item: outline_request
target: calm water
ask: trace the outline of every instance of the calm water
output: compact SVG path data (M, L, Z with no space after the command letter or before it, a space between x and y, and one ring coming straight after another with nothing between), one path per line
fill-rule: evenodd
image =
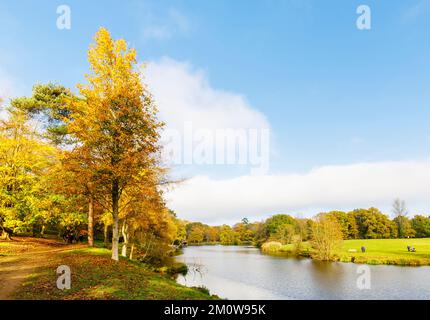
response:
M371 290L359 290L356 283L359 276L357 269L359 265L350 263L327 263L314 261L310 259L300 259L276 257L261 254L257 248L224 246L185 247L183 254L176 259L189 265L190 270L187 276L178 276L178 282L190 286L206 286L212 293L228 299L430 299L430 267L369 266L371 273Z

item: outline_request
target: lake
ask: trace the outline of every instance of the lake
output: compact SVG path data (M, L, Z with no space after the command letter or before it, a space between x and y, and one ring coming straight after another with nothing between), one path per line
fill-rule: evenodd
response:
M358 289L357 280L362 274L357 273L357 268L364 265L349 263L320 262L309 259L299 259L273 256L262 254L259 249L251 247L231 246L198 246L185 248L183 254L177 257L177 261L185 263L190 267L187 276L178 275L177 282L189 286L206 286L211 293L227 299L260 299L264 300L281 299L317 300L326 299L430 299L430 267L406 267L381 265L377 266L369 266L371 289Z

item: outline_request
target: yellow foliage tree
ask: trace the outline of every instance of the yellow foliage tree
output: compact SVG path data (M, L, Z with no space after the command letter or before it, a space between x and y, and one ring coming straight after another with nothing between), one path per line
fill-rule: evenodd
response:
M72 114L69 124L69 132L76 137L79 142L71 152L85 154L85 158L91 159L91 169L97 176L97 189L102 189L110 195L112 218L112 259L118 261L119 221L119 208L122 195L125 190L132 183L139 180L133 178L145 169L153 167L156 161L159 150L159 131L163 125L156 117L157 110L150 94L141 81L141 73L137 66L136 51L129 48L126 42L122 39L115 41L106 29L102 28L95 35L95 43L89 48L88 57L92 73L86 76L87 84L78 86L82 100L70 99L69 104Z
M27 117L22 111L11 108L8 111L8 119L0 122L0 227L6 235L5 228L17 232L32 232L34 225L40 223L43 231L44 224L51 218L54 211L49 209L51 201L47 181L50 170L58 161L58 154L55 148L41 141L36 131L27 124Z
M341 228L339 224L336 219L326 214L321 214L317 216L315 221L312 225L312 236L311 243L314 250L315 250L314 257L319 260L327 261L332 260L335 250L339 245L342 240L342 233Z

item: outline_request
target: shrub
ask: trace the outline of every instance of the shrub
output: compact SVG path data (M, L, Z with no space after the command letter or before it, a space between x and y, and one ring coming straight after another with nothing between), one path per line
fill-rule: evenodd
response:
M186 264L180 263L174 263L174 264L168 267L167 272L168 273L172 275L179 274L186 275L188 271L188 267Z
M282 246L283 245L279 242L275 241L271 241L263 244L261 248L263 252L273 253L274 252L278 252L281 250Z
M205 294L210 295L210 292L208 288L204 286L194 286L196 287L192 287L192 288L197 290Z

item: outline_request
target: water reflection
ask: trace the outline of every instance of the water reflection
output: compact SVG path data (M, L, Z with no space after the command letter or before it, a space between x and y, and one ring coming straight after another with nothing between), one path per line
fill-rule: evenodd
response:
M358 276L357 271L358 265L350 263L334 263L320 262L309 259L300 259L270 256L261 254L257 248L247 247L204 246L186 248L181 256L176 259L185 263L189 266L190 271L187 275L178 277L178 282L190 286L205 286L213 293L223 298L234 299L397 299L430 299L430 267L370 266L371 274L371 290L360 290L356 285Z

